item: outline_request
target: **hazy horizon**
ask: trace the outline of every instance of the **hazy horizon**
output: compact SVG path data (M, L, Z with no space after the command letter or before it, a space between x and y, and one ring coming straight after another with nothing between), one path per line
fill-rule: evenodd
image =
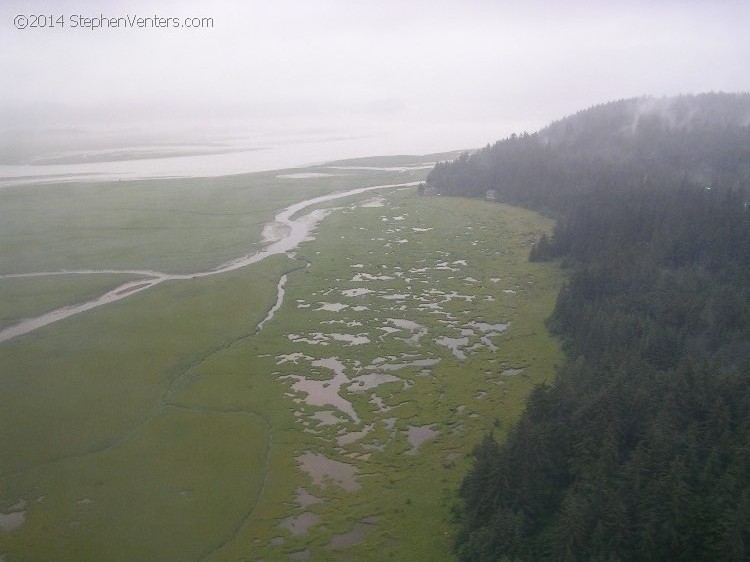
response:
M1 161L19 163L49 152L146 145L232 143L231 138L268 144L270 139L367 139L377 153L428 153L481 146L515 132L531 131L582 108L624 97L750 91L750 39L746 31L750 8L745 2L609 2L605 4L578 0L570 3L473 1L346 2L342 0L258 2L134 2L50 1L23 2L11 0L0 6L0 68L6 85L0 92ZM18 29L17 16L48 16L47 27ZM189 17L203 19L205 26L198 29L175 29L172 23ZM119 27L91 29L81 23L109 19L120 19ZM122 24L143 17L143 27Z

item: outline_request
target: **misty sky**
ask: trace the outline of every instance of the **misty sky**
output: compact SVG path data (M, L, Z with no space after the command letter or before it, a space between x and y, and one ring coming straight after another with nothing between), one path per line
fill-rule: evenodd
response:
M394 137L424 138L424 150L479 146L521 130L535 130L554 119L598 103L645 94L658 96L709 91L750 91L750 1L657 2L450 0L307 0L179 2L142 1L4 0L0 6L0 131L28 128L77 126L94 130L127 127L189 127L204 131L327 129L347 136L387 130ZM213 29L71 29L69 17L75 16L212 17ZM64 16L66 28L16 30L13 19L19 14Z

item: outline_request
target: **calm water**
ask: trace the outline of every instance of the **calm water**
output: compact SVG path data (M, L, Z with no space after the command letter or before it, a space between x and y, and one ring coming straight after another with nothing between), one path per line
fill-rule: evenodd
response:
M94 149L41 154L23 164L0 164L0 187L22 184L74 181L108 181L176 177L211 177L312 165L342 159L378 155L401 154L425 154L463 148L448 141L423 140L411 138L397 139L382 135L375 135L344 138L307 135L294 138L275 138L229 139L209 144L135 146L117 149Z

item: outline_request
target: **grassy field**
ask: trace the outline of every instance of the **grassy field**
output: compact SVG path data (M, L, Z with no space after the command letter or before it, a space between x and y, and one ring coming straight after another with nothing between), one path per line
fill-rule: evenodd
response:
M69 269L145 269L173 273L188 273L209 269L258 248L264 223L273 218L275 212L292 203L331 191L378 184L400 183L422 179L426 174L425 170L397 172L359 170L355 171L310 168L211 178L143 180L138 181L21 186L4 188L0 194L0 232L3 237L3 250L0 256L0 275ZM302 180L282 176L310 172L330 175Z
M0 344L0 523L22 513L22 523L0 532L0 553L7 561L24 560L449 560L452 533L451 512L472 448L488 430L500 436L515 421L532 386L549 378L562 354L543 326L564 277L554 265L527 262L531 242L552 224L534 213L482 201L419 197L414 189L376 192L331 203L337 208L320 225L316 239L302 244L293 257L277 256L240 270L206 278L165 282L152 289ZM347 176L284 180L273 173L188 182L148 182L134 182L130 217L112 211L113 220L146 227L155 237L106 228L100 237L81 241L93 247L64 259L46 245L55 228L41 228L34 255L3 254L4 273L95 267L198 271L245 253L260 240L261 225L288 203L335 189L417 180L423 172L346 171ZM36 280L28 287L47 305L102 291L114 279L67 278ZM91 201L81 218L95 223L96 207L126 208L124 185L56 186L110 202ZM35 221L56 215L58 200L20 191L3 192L21 213L23 199L36 201ZM6 318L23 316L35 301L13 283L0 286L17 292L19 304L2 309ZM255 328L276 300L278 280L287 273L283 305L259 333ZM202 209L182 222L169 208ZM67 220L60 223L59 238L78 236ZM108 263L98 263L115 244L124 250ZM182 255L183 236L203 248ZM56 297L44 296L63 280L66 288ZM150 240L148 253L139 251L141 236ZM20 220L9 225L7 233L21 232Z
M415 181L425 178L426 170L383 171L377 170L339 170L317 165L311 168L283 170L217 178L168 179L97 183L44 184L3 188L0 192L0 236L3 242L0 260L0 330L22 319L90 299L138 276L128 275L60 275L32 278L3 278L8 275L84 270L154 270L169 274L192 273L211 269L239 256L253 253L261 248L263 226L280 210L292 203L334 191L374 185ZM317 177L300 179L293 176L306 173L323 174ZM412 161L414 157L396 158Z

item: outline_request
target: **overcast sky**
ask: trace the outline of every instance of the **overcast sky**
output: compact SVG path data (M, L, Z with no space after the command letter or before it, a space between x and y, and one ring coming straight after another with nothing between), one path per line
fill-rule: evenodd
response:
M478 146L524 129L535 130L548 122L591 105L631 96L750 90L750 1L628 1L376 0L151 1L3 0L0 6L0 129L74 125L102 130L121 127L188 127L213 131L227 128L260 130L318 128L354 135L377 129L408 136L418 129L431 132L424 149ZM213 26L205 29L73 29L72 18L83 17L204 17L213 19ZM41 15L64 18L65 27L16 29L15 17Z

